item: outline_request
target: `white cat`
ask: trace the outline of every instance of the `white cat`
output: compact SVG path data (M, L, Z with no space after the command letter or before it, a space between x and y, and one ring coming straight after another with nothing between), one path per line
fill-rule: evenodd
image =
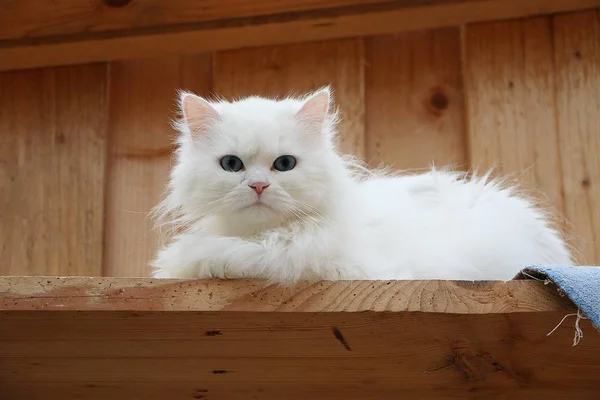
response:
M210 102L190 93L182 93L180 100L183 118L179 123L178 148L166 198L156 210L180 231L160 253L153 263L155 278L264 278L281 283L293 283L298 280L403 279L509 280L525 265L572 264L571 256L559 233L552 227L545 213L511 187L505 187L499 182L458 173L433 171L418 175L399 176L367 171L356 162L337 153L335 135L336 114L331 108L330 88L324 88L303 99L271 100L253 96L234 102Z

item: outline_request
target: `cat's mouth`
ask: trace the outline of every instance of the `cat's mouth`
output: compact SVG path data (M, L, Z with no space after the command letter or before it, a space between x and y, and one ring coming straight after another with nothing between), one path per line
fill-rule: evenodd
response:
M259 210L274 210L272 207L266 204L259 199L252 203L243 207L242 210L252 209Z

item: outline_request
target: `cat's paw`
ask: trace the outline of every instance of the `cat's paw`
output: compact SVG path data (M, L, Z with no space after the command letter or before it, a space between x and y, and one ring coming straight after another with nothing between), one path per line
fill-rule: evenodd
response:
M225 272L224 267L220 263L209 260L196 260L193 262L187 263L179 262L171 263L163 261L159 266L155 266L151 276L156 279L200 279L221 278L225 278Z
M163 269L154 269L152 273L152 277L156 279L170 279L174 278L174 277L171 272Z
M225 262L221 260L211 259L201 259L203 260L198 260L195 267L196 267L198 274L198 278L205 279L225 279L229 278L227 271L227 266Z

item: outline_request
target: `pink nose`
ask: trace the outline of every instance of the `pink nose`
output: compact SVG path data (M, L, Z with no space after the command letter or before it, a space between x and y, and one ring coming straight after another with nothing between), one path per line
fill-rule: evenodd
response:
M249 183L249 187L253 188L257 194L261 195L263 191L268 187L269 187L269 184L265 182L255 182L250 184Z

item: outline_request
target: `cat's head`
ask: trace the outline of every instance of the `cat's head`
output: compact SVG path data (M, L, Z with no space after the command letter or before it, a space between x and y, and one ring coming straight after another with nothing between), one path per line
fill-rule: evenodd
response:
M335 113L331 108L331 91L327 86L302 99L273 100L259 97L250 97L232 102L223 101L212 102L187 92L181 93L180 102L183 117L178 126L180 132L177 162L171 174L170 204L189 216L221 215L240 219L240 223L259 223L304 218L324 213L335 201L339 178L344 172L340 157L336 153L334 141Z

